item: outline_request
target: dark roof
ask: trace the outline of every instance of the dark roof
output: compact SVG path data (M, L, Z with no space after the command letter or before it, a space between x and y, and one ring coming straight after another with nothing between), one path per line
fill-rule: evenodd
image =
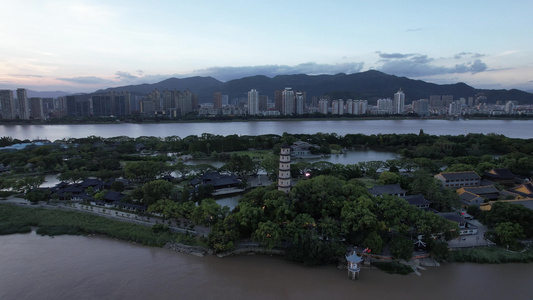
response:
M511 171L505 168L495 168L483 174L487 177L501 179L506 179L513 180L515 176Z
M459 197L463 203L468 204L479 202L484 202L485 199L481 197L480 196L469 192L466 192L461 194L460 193Z
M240 179L237 175L233 174L225 175L221 174L218 172L209 172L197 178L192 179L190 182L191 185L196 185L200 183L207 185L212 185L216 188L240 183Z
M472 171L469 171L465 172L442 172L438 174L436 174L441 176L446 180L459 180L464 179L462 180L469 179L480 179L480 176L476 173Z
M105 194L104 199L104 200L112 202L114 201L118 201L122 200L125 196L125 195L119 192L113 191L109 191Z
M372 195L377 196L385 194L393 195L402 194L406 193L406 191L401 188L400 184L391 184L389 185L381 185L370 188L368 190Z
M447 213L439 213L437 214L448 220L458 223L466 223L465 219L459 214L456 212L449 212Z
M472 193L477 195L494 194L498 194L499 192L499 190L493 186L491 184L490 186L470 187L463 187L464 191Z
M411 205L419 206L422 205L429 205L431 202L425 198L422 194L419 194L417 195L402 196L400 197L404 199Z
M113 204L119 206L127 207L139 210L144 210L148 207L144 204L140 205L141 204L134 204L130 203L120 202L116 201L118 202L114 202Z

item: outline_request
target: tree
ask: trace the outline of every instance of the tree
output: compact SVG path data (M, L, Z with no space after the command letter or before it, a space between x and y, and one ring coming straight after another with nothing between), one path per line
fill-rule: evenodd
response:
M235 217L235 215L230 215L224 219L215 223L212 227L208 237L208 245L212 248L217 252L222 251L228 251L233 249L236 243L240 238L238 226L238 222Z
M383 250L384 242L380 235L376 232L372 231L366 238L363 243L363 246L369 248L371 252L371 253L375 253L380 254Z
M390 250L392 255L397 258L401 259L408 260L412 257L413 249L413 243L410 239L400 236L396 236L398 237L393 238L390 243Z
M384 185L386 185L400 183L401 179L401 176L395 173L387 171L383 171L379 176L378 183Z
M61 173L58 177L59 180L74 183L81 181L89 177L89 172L80 170L78 169L74 169L76 170L69 170Z
M124 172L125 176L129 179L138 181L143 183L155 180L157 176L161 174L164 169L164 165L162 162L150 161L138 161L132 162L127 163L124 167Z
M517 239L524 237L523 230L522 226L516 223L510 222L503 222L494 227L495 233L500 245L505 246L510 246L514 249L517 243Z
M253 236L255 240L261 242L264 247L271 249L278 245L282 239L282 231L278 224L271 221L267 221L259 223L258 227L255 231Z
M49 193L43 190L38 189L34 189L29 191L24 195L25 199L29 201L33 204L36 204L41 201L47 201L51 198L50 197Z
M165 180L154 180L143 185L142 190L143 193L142 202L146 204L146 205L150 205L161 199L169 199L171 194L172 189L175 188L173 184Z
M213 198L209 198L203 200L201 204L195 207L192 213L191 217L192 221L196 224L207 225L218 222L219 219L223 219L229 211L226 205L223 209Z
M112 182L111 186L111 190L115 191L120 192L124 191L125 187L124 183L121 181L116 180Z
M279 157L278 157L274 155L269 155L261 161L261 165L262 169L266 172L269 179L273 181L278 179L277 178L278 174L277 175L279 163Z
M448 243L444 241L438 241L432 246L431 251L431 257L436 260L438 261L442 261L446 260L449 256L449 254Z

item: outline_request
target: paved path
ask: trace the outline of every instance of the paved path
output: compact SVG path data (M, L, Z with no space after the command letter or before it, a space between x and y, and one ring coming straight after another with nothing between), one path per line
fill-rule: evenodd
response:
M207 237L210 232L210 228L204 226L196 225L191 229L183 228L177 224L176 220L171 220L169 225L169 220L163 221L161 218L150 216L143 216L130 212L121 211L114 209L95 206L79 203L55 203L57 204L40 203L36 205L32 205L29 201L12 195L5 200L0 200L4 203L10 203L21 206L28 206L41 207L51 209L60 209L77 211L85 213L89 213L100 216L125 222L134 223L147 226L151 226L155 224L162 224L164 221L167 226L168 225L171 231L199 235ZM186 219L181 219L179 223L188 225L192 222L187 222Z

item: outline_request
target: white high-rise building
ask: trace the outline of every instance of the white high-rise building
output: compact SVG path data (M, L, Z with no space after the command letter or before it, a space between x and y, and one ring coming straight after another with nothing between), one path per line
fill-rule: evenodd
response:
M294 91L290 88L285 88L282 92L282 101L281 114L284 115L292 115L294 112L295 101L294 96Z
M328 114L328 100L326 99L319 99L318 106L318 112L322 114Z
M404 110L405 100L405 95L401 89L396 93L394 95L393 110L393 114L404 114L405 108Z
M295 97L295 112L297 115L301 115L304 114L305 101L304 94L303 92L296 92Z
M248 92L248 114L251 115L258 115L259 113L259 92L255 89L253 89Z
M391 99L387 98L388 99L378 99L377 102L377 107L381 114L392 114L393 109L393 102Z
M515 112L515 106L513 101L508 101L505 106L505 110L504 110L506 114L514 114Z

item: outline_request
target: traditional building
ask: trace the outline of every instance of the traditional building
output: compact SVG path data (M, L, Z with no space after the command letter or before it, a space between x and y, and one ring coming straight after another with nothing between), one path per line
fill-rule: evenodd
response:
M291 187L291 173L290 175L291 149L288 144L284 144L281 148L279 164L278 179L278 190L288 193Z
M433 176L440 181L443 187L456 187L456 188L472 186L479 186L481 177L472 171L468 171L466 172L442 172Z

